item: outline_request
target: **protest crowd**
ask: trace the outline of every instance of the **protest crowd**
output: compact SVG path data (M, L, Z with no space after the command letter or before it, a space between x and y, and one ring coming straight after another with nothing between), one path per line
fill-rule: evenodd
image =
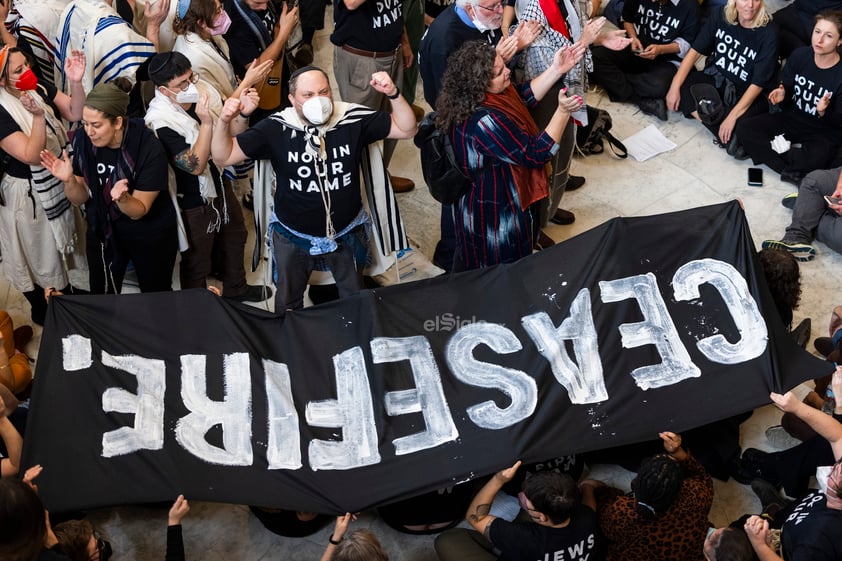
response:
M805 398L786 391L769 396L784 417L765 434L794 445L774 452L740 447L740 427L751 411L681 433L664 430L649 442L504 466L498 472L376 508L376 515L394 532L429 536L430 559L453 560L842 560L842 404L832 397L842 393L842 350L842 307L828 302L829 330L812 340L810 321L794 322L803 280L799 264L817 258L816 241L842 253L842 85L842 2L799 0L772 14L762 0L612 0L602 5L571 0L333 0L155 0L4 0L0 10L0 253L7 290L23 295L31 313L25 320L0 311L0 560L106 560L121 549L87 519L87 511L46 513L38 491L38 474L61 466L21 465L37 353L30 342L48 320L50 303L65 296L119 294L133 282L142 294L206 288L233 305L262 303L279 317L374 287L410 242L401 214L402 194L424 187L399 174L393 156L399 141L425 142L432 129L445 136L461 179L458 191L434 204L441 235L427 266L430 276L456 274L515 262L554 245L552 225L570 225L577 219L563 198L565 192L587 188L587 178L571 174L573 159L602 151L604 117L588 103L595 89L660 121L695 119L725 158L762 164L798 189L781 201L793 214L780 239L765 240L756 258L783 326L802 350L810 343L828 363ZM377 560L395 557L369 529L354 528L358 513L314 513L250 505L265 530L295 541L332 528L321 560ZM715 479L751 486L760 507L718 529L709 522ZM179 496L160 510L165 560L190 559L189 523L190 497ZM630 490L588 477L594 464L616 464L634 473ZM248 262L268 270L262 282L248 283ZM316 50L333 52L331 67L313 66Z

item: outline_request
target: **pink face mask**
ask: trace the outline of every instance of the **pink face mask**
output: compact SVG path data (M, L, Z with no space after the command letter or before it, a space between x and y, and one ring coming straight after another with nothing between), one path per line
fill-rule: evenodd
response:
M832 468L827 480L827 490L826 495L828 507L838 510L842 510L842 497L838 496L842 494L842 463L836 463Z
M21 91L31 91L36 89L38 82L37 77L30 67L23 72L19 78L15 83L15 88Z
M222 10L220 14L216 18L212 27L208 28L208 30L213 36L223 35L227 32L230 27L231 23L232 23L230 17L226 11Z

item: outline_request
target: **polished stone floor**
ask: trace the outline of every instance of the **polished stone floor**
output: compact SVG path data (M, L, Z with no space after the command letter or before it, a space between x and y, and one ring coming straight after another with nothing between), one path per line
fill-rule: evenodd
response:
M775 173L766 168L763 188L746 186L746 169L751 163L729 159L700 125L672 113L667 124L640 113L636 107L612 103L598 91L588 96L588 103L610 110L614 120L614 134L622 139L653 123L678 147L643 163L616 159L607 154L574 160L573 173L587 177L586 187L565 196L562 206L576 213L577 220L572 226L551 226L547 232L559 243L614 217L650 215L741 198L757 247L763 239L781 237L791 212L780 205L780 199L794 188L781 182ZM311 560L319 558L330 531L329 527L311 537L300 539L283 538L267 532L246 507L195 502L185 524L185 542L189 559L208 561ZM166 517L166 508L122 507L98 510L89 515L115 545L114 561L143 561L163 558ZM413 178L419 186L413 192L397 196L411 237L426 255L430 257L438 236L438 206L427 193L421 176L418 154L411 141L401 141L392 165L393 173ZM838 281L842 257L817 243L817 259L802 266L803 294L800 308L795 313L797 323L803 317L813 317L813 337L823 335L830 311L839 302ZM369 527L380 537L392 559L399 561L435 560L431 538L402 535L390 529L372 512L365 512L355 525ZM715 502L709 518L715 524L724 525L746 512L757 511L759 504L750 489L733 481L715 483ZM742 445L772 450L764 435L765 427L776 423L780 414L771 406L760 408L742 428ZM28 304L0 278L0 307L8 309L17 324L29 322ZM627 487L631 474L613 466L593 466L590 476ZM317 63L328 69L331 65L331 52L324 32L317 36ZM37 356L40 328L36 328L36 338L26 347L31 356ZM96 485L91 480L79 485Z

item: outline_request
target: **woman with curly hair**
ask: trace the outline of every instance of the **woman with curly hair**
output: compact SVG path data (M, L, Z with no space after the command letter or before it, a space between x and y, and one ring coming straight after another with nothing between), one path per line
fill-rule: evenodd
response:
M559 92L557 109L544 130L540 132L526 106L533 106L547 94L551 87L582 58L583 47L575 45L557 50L551 67L528 83L512 86L510 72L493 47L481 42L468 42L450 56L436 107L437 113L436 124L439 129L450 133L457 163L472 180L471 189L453 206L457 243L454 271L473 269L514 261L531 253L540 227L536 203L547 197L549 188L547 164L551 160L571 113L582 107L581 96L567 97L565 88Z

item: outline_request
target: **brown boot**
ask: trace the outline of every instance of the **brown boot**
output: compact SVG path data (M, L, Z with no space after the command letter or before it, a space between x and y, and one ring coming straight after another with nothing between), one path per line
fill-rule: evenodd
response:
M536 242L535 241L534 249L539 250L539 251L550 247L555 245L555 241L547 235L544 231L540 231L539 236Z
M390 179L393 191L397 193L403 193L411 191L415 188L415 184L411 179L402 177L394 176L390 174Z

